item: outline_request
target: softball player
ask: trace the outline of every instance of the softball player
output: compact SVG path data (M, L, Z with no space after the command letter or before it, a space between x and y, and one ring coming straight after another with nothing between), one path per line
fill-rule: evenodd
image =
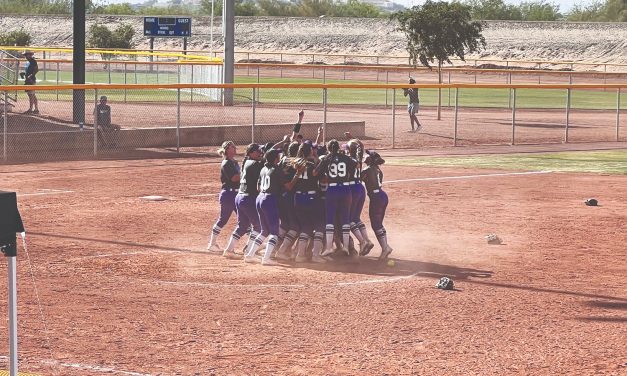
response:
M281 259L289 259L286 256L296 239L300 230L294 207L294 191L284 190L279 199L279 215L280 219L279 238L278 242L279 246L277 256L281 255ZM292 142L288 148L288 153L280 160L279 167L282 169L288 180L292 179L296 173L296 169L291 164L292 158L296 157L300 144L297 142Z
M357 167L353 176L353 180L354 184L350 186L351 188L351 196L352 202L351 206L350 221L351 231L359 241L360 245L359 255L364 256L368 254L375 245L370 240L367 233L366 227L360 218L361 213L365 204L366 192L361 180L361 169L364 149L361 141L357 139L351 139L348 143L348 147L349 155L357 162Z
M326 219L325 233L326 239L326 249L322 252L321 256L325 256L330 255L333 251L334 224L336 216L339 216L342 233L342 249L347 255L351 255L348 248L349 240L350 226L351 192L350 185L356 166L356 162L348 156L340 153L340 145L338 141L334 139L328 142L327 147L328 154L324 157L314 171L315 176L322 174L326 175L328 182L328 188L326 193L325 206L326 211L325 215Z
M369 215L372 228L382 249L381 255L379 256L379 260L385 260L393 250L387 243L387 235L383 223L388 202L388 196L382 189L383 174L379 166L385 163L378 153L374 152L369 152L365 162L368 167L362 171L362 179L365 183L367 192L370 200Z
M297 247L295 262L307 262L307 257L306 252L309 241L312 235L314 236L312 262L319 263L323 263L327 261L321 254L323 249L323 244L324 214L323 203L320 197L320 191L319 180L315 173L315 155L310 143L304 142L300 147L294 165L298 167L301 172L299 178L294 187L294 206L300 228L300 234Z
M280 154L278 150L271 149L265 155L265 165L261 171L259 176L258 183L260 193L256 200L256 206L261 224L261 231L255 240L245 257L245 262L256 262L256 251L266 238L268 238L266 249L261 264L264 265L278 265L277 261L273 260L271 257L278 240L279 224L279 212L278 201L283 189L291 190L298 177L297 175L289 182L278 165L280 158Z
M221 165L221 181L222 185L220 195L219 193L220 214L216 223L214 224L207 249L212 253L220 254L223 252L217 244L217 238L223 227L228 221L232 213L236 211L235 200L240 179L240 168L234 158L236 151L236 145L231 141L225 141L217 151L223 158Z
M247 147L246 154L242 165L239 191L235 198L235 202L237 213L237 225L223 254L226 258L240 259L241 257L234 252L234 248L241 237L246 234L250 226L252 226L250 239L255 240L260 231L260 224L255 205L255 201L258 194L257 183L260 171L263 167L261 160L262 154L258 144L252 143ZM253 242L249 241L247 248L251 247Z

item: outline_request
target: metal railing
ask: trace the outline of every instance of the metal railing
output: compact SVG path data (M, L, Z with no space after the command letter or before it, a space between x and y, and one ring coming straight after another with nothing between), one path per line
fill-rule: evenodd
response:
M453 146L499 144L626 141L624 118L625 100L621 95L627 84L558 85L514 84L421 84L412 86L419 89L421 108L418 115L424 126L418 133L401 131L410 129L404 107L407 100L402 93L407 84L249 84L159 84L143 85L105 84L36 86L40 115L4 112L2 124L2 156L4 161L111 157L148 151L182 153L190 150L206 152L228 138L239 144L277 140L290 131L300 108L307 109L303 132L304 138L315 138L317 127L323 126L325 139L341 137L346 130L361 138L372 148L411 148L431 146ZM105 129L96 124L94 109L102 95L106 95L112 110L112 120L121 130ZM225 107L201 94L200 89L232 89L235 95L235 105ZM85 92L85 108L78 108L73 102L73 90ZM11 91L24 92L24 86L0 86L0 93L4 96ZM445 98L447 90L452 92L453 104L438 106ZM83 126L74 123L77 111L83 113L86 122ZM25 110L27 105L18 100L18 109Z
M293 62L305 64L313 64L317 62L327 64L402 65L409 65L409 55L396 56L392 55L346 54L315 53L275 51L251 51L241 50L235 52L235 61L243 60L248 61L255 59L284 63ZM517 66L531 68L553 67L557 69L568 68L572 70L589 69L593 68L599 72L615 71L620 72L627 72L627 64L600 62L586 62L567 60L548 60L534 59L530 60L508 59L469 58L464 61L452 57L453 66L458 66L462 64L476 67L482 64L491 64L504 65L509 68ZM95 56L105 53L120 55L135 55L138 59L153 60L158 61L175 57L183 57L220 58L224 55L222 50L190 50L184 51L180 49L118 49L114 50L95 48L87 49L88 55ZM44 57L51 58L72 58L72 48L38 46L40 47L28 47L31 50L45 53ZM27 47L5 46L0 48L12 49L19 52Z

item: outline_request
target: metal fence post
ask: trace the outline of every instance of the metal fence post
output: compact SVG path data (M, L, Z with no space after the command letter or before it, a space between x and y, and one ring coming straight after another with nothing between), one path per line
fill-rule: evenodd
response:
M111 81L111 64L110 59L108 65L107 63L108 77L108 82L109 84L113 83Z
M252 87L252 116L251 137L251 142L255 142L255 133L256 113L256 92L257 88Z
M3 124L4 122L3 131L3 160L6 161L7 159L7 137L8 117L7 113L8 109L7 100L8 102L8 92L4 91L3 113Z
M323 139L326 144L327 136L327 88L323 88L323 135L324 135Z
M516 114L516 88L513 88L512 91L512 128L511 141L511 145L515 145L515 134Z
M455 88L455 102L454 123L454 146L457 146L457 142L458 122L458 106L459 92L459 88Z
M47 81L47 67L46 56L46 52L44 49L43 54L43 80L46 81Z
M570 114L571 98L571 88L567 89L567 93L566 114L566 120L565 133L565 137L564 142L568 144L569 132L569 118Z
M177 106L176 127L176 137L177 153L181 152L180 151L180 125L181 105L181 97L180 93L181 89L177 87Z
M451 99L450 86L447 88L448 94L448 103L447 107L449 107L450 109L451 103ZM451 72L449 69L448 74L448 84L450 85L451 83Z
M388 88L386 88L385 91L385 105L387 109L388 103ZM389 71L386 71L386 80L385 82L387 86L389 83Z
M97 157L98 149L98 137L97 133L98 129L98 112L96 111L94 112L93 141L93 153L94 157ZM94 89L94 110L96 110L98 103L98 89Z
M126 86L127 82L127 63L124 63L124 83ZM127 89L125 86L124 91L124 103L128 102L127 101Z
M392 108L392 147L394 150L395 146L395 121L396 115L395 111L396 107L396 88L393 89Z
M617 91L617 103L616 122L616 141L619 141L619 131L620 125L619 127L620 121L620 102L621 92L621 88L618 88ZM6 96L5 98L5 104L6 102Z
M542 74L540 73L538 75L538 84L541 84L541 78ZM540 71L541 69L541 65L540 63L536 64L538 65L538 70Z
M191 64L191 81L190 83L194 84L194 66L195 65ZM190 88L190 102L193 102L193 97L194 89L192 88Z
M327 68L323 67L323 83L326 83L326 69Z
M509 90L508 103L508 108L512 108L512 89L510 86ZM507 84L511 85L512 80L512 76L511 72L508 72L507 83Z
M59 85L60 66L58 61L57 63L56 66L56 85ZM56 99L58 102L59 98L59 93L58 89L55 89L56 95Z

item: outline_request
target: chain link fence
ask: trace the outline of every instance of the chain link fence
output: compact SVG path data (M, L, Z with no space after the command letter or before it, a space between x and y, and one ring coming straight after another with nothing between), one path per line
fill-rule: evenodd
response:
M35 160L110 158L187 153L211 154L226 139L239 144L275 142L291 132L299 111L305 109L305 118L301 133L304 138L315 139L319 126L324 129L325 139L346 139L344 132L363 139L368 148L409 148L478 145L578 142L627 141L624 91L627 85L527 85L419 84L420 108L417 115L423 127L417 132L412 132L402 85L284 84L193 85L172 83L155 85L69 85L36 87L40 114L22 113L29 108L23 86L0 86L1 96L17 92L17 100L13 109L3 107L0 137L0 156L5 163ZM111 126L98 123L95 110L103 95L111 109ZM234 106L222 106L219 100L224 88L233 88ZM202 90L220 94L215 96L203 94Z

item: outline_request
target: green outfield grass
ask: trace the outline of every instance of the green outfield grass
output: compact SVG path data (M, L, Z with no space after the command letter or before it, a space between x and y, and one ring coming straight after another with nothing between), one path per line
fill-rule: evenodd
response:
M394 157L386 157L386 164L399 165L441 167L459 167L513 170L570 172L616 174L627 175L627 150L613 150L609 151L587 151L520 154L487 155L469 156L451 156L443 157L439 156L398 158Z
M328 89L328 105L391 105L393 101L393 90L373 89ZM93 71L86 73L86 82L127 84L169 84L179 82L175 72L131 73L124 74ZM516 98L516 108L565 109L567 91L551 89L542 90L526 89L517 89ZM510 108L510 89L459 89L459 106L466 107ZM264 103L284 103L289 104L322 103L322 89L261 89L258 100ZM616 108L616 91L576 90L571 93L571 109L601 109L610 110ZM167 101L176 99L175 90L145 90L126 101ZM260 83L293 83L297 84L314 83L322 83L322 79L284 78L267 78L261 77ZM437 106L437 89L420 89L421 104L428 106ZM441 93L441 102L443 106L455 106L455 89L444 89ZM251 89L236 89L235 94L238 101L250 100ZM371 81L326 80L329 84L373 84ZM238 76L235 83L257 83L257 76ZM71 83L72 77L70 72L61 72L58 79L60 84ZM404 105L407 101L401 90L396 90L396 105ZM57 84L56 74L47 74L47 81L39 81L43 84ZM627 108L627 95L621 95L621 108ZM118 100L119 95L113 94L113 100Z

